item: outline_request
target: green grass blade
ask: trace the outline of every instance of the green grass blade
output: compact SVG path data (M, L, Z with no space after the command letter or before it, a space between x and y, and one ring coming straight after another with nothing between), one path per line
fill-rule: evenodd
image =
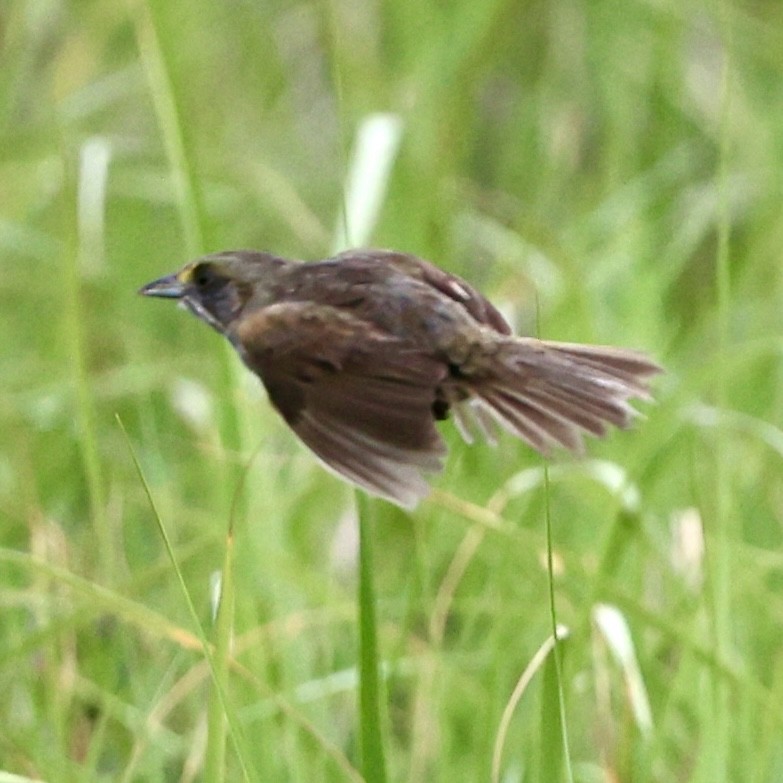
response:
M561 695L560 682L552 653L558 644L562 643L568 636L568 629L563 626L558 626L556 635L549 636L538 649L519 678L510 698L505 706L494 742L490 780L494 783L500 783L502 758L512 718L523 696L536 673L544 667L544 679L542 697L542 741L540 746L542 773L545 767L547 776L554 770L559 770L562 766L563 750Z
M205 779L211 783L225 780L226 734L226 714L222 703L221 690L225 691L228 687L228 672L232 638L235 600L234 571L233 567L234 537L230 532L227 538L222 572L216 576L213 592L217 603L214 631L215 637L213 657L215 674L221 684L212 683L207 709L207 744L205 756Z
M732 93L732 22L729 2L719 2L718 12L722 36L722 63L719 131L719 157L715 185L717 193L717 246L715 260L717 315L716 389L717 407L726 411L728 404L728 367L731 344L729 329L731 314L730 233L729 177L728 172L731 138L730 132ZM731 520L731 479L729 467L728 431L723 425L715 428L715 499L711 546L707 545L709 588L711 595L712 631L717 658L723 661L730 661L733 649L733 558L737 532ZM711 783L723 783L729 779L729 758L732 719L728 685L720 678L713 676L710 697L703 702L707 712L704 717L705 737L700 767L702 779Z
M559 632L555 594L554 549L551 513L549 477L549 468L545 465L544 472L545 516L548 589L550 616L553 642L554 678L556 689L560 729L559 734L562 744L562 757L568 783L574 783L569 744L567 719L565 702L561 648L562 639ZM545 696L552 693L552 688L545 690ZM551 685L551 681L547 678L547 682Z
M568 739L565 729L563 691L561 675L563 640L562 629L557 641L553 643L553 655L548 657L543 669L541 696L540 731L538 762L538 780L542 783L562 783L564 768L569 780L573 780L570 768L570 759L568 753Z
M160 515L129 436L119 416L115 417L126 441L131 457L155 518L169 558L181 588L183 597L202 645L203 654L209 665L214 689L228 724L230 733L245 782L259 779L252 771L249 755L238 718L225 690L225 660L219 661L207 638L207 634L201 625L197 612L175 554L169 537ZM215 756L210 762L212 772L222 758L222 751L217 748L218 739L214 739L215 744L211 749ZM218 630L218 641L227 645L226 639L231 630L228 624L229 630ZM230 623L230 608L225 613L227 618L221 622ZM222 724L211 728L222 735ZM230 595L233 603L233 588L229 582ZM212 710L209 718L217 723ZM231 573L230 564L227 571Z
M382 723L382 701L379 671L379 661L373 565L373 535L374 523L373 502L363 492L356 490L359 531L359 572L358 595L359 621L359 722L361 769L368 783L383 783L387 780Z
M68 343L69 363L75 395L75 413L80 433L78 440L88 492L91 520L94 531L99 571L107 580L113 572L113 548L111 538L111 528L106 517L104 480L101 463L95 403L88 364L88 352L89 336L84 302L82 272L82 250L73 219L79 208L77 192L79 186L75 180L67 182L63 199L64 223L68 228L64 233L69 238L63 255L65 263L63 295L64 331ZM65 151L63 157L63 168L68 174L71 169Z
M154 103L174 185L175 199L184 236L186 252L189 257L200 255L203 251L204 243L202 226L204 222L202 218L195 171L187 151L180 112L177 105L174 82L166 61L164 48L161 44L159 26L156 22L157 2L152 0L136 8L135 29L139 52L147 77L151 96Z

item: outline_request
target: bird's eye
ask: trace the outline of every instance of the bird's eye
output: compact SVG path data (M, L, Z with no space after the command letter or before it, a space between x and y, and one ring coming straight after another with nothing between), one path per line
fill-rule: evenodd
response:
M206 264L202 264L195 268L193 275L193 281L197 287L202 288L206 287L215 280L216 276L210 267Z

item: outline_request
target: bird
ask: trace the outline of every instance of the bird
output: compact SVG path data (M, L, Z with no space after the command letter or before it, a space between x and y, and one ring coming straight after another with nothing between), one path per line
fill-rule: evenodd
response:
M465 280L411 254L389 250L353 249L320 261L303 262L253 250L231 250L205 255L140 288L141 295L173 299L228 339L247 367L261 379L273 407L326 468L348 482L410 511L429 493L428 476L442 470L447 449L436 423L451 417L466 443L482 438L494 443L501 427L547 457L556 448L582 454L584 434L603 437L611 425L626 429L638 413L630 400L651 400L650 380L663 369L643 352L616 347L552 341L515 335L501 312Z

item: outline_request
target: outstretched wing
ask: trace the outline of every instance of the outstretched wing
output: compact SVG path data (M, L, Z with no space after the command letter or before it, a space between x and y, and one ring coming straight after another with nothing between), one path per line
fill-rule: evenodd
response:
M436 388L448 370L437 360L345 311L311 302L282 302L243 317L230 335L247 365L260 376L275 407L298 436L331 470L350 482L406 508L412 508L429 490L422 473L440 471L446 447L434 425L433 408Z

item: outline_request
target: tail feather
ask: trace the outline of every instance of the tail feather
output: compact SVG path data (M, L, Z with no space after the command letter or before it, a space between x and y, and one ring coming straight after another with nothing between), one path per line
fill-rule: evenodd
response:
M500 390L484 394L482 399L503 426L524 440L535 449L543 453L548 453L554 444L559 443L575 450L579 448L578 436L573 427L547 411L536 408Z
M622 382L634 391L634 396L647 400L651 399L647 383L649 379L663 370L642 353L630 350L612 347L549 342L544 344L555 349L562 355L570 357L581 364L592 367L600 373L609 375L613 378Z
M548 454L553 446L560 446L575 452L581 451L583 432L600 437L606 434L608 424L625 429L638 413L628 402L633 399L651 400L648 381L662 369L641 353L616 348L529 340L510 339L492 353L491 373L476 373L467 380L467 392L504 427L542 453Z
M494 446L497 441L497 426L498 420L482 402L479 398L473 397L455 403L453 407L454 420L460 434L467 443L472 444L478 438L482 437Z
M626 427L636 412L627 402L601 398L585 389L583 394L578 391L553 387L530 390L526 396L539 400L541 404L560 410L569 410L568 417L586 431L598 437L604 437L608 423L621 428Z
M565 416L555 407L546 403L542 403L532 395L523 396L511 391L503 391L499 393L509 409L515 411L518 417L524 417L527 421L532 421L544 436L543 449L545 453L554 445L559 445L574 451L579 451L582 445L578 432L574 427L571 419Z

